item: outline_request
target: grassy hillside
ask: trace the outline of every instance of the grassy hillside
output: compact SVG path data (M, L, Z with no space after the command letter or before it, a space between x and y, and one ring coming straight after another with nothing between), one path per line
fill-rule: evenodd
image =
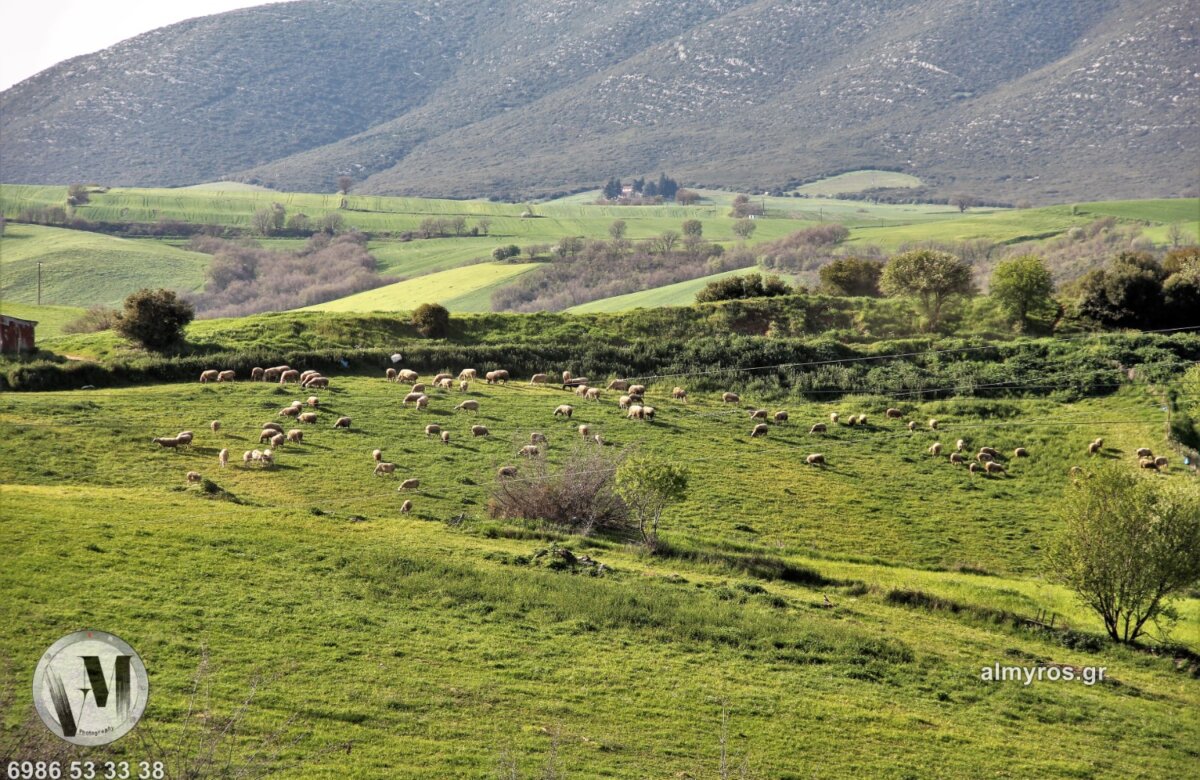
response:
M617 312L640 308L651 308L665 306L684 306L694 304L696 293L710 282L727 277L756 271L758 267L752 267L728 271L653 289L594 301L567 309L565 313Z
M490 311L490 299L478 296L485 292L490 295L490 291L506 281L536 268L537 264L482 263L438 272L309 307L305 310L349 312L354 311L410 311L423 303L440 303L452 311Z
M96 623L132 642L151 669L153 694L142 726L178 768L194 675L205 668L199 723L217 733L266 672L222 754L239 767L265 742L279 737L289 745L269 766L287 777L489 776L510 763L524 776L567 767L571 776L717 776L723 708L729 713L729 751L750 777L798 777L796 766L817 767L823 777L920 774L931 765L956 776L1171 776L1193 761L1200 736L1200 688L1168 659L1107 647L1067 649L1055 638L989 619L983 609L1008 609L1030 618L1045 607L1075 629L1099 630L1064 591L1039 579L1039 555L1055 522L1047 510L1094 435L1109 442L1104 457L1132 465L1132 447L1164 447L1157 397L1139 389L1063 405L1047 400L905 404L907 416L944 420L939 437L1032 450L1002 478L973 478L924 452L935 435L881 419L888 398L850 397L835 403L788 404L793 421L751 441L746 413L699 392L685 406L667 398L673 380L650 388L661 416L651 424L624 420L610 393L598 404L578 402L571 422L549 414L568 394L523 385L470 388L483 407L477 416L450 410L464 396L436 391L428 413L398 407L399 387L374 378L336 378L303 445L287 445L270 471L241 466L240 453L256 445L258 425L301 391L245 382L222 386L178 385L0 397L0 522L9 555L0 575L0 620L26 628L0 636L1 681L16 694L0 715L8 733L28 716L27 666L67 628ZM663 519L676 556L648 558L614 538L558 540L611 569L599 577L554 570L535 554L554 538L529 527L486 520L486 497L498 466L511 462L532 429L547 432L552 463L572 449L580 422L605 435L608 453L627 447L673 459L691 469L690 496ZM982 683L979 669L993 664L1106 666L1111 683ZM810 436L807 425L834 410L870 412L873 425ZM904 606L891 596L898 587L954 602L956 611ZM148 439L184 428L198 431L190 452L160 451ZM1184 601L1178 640L1200 642L1200 601ZM372 477L371 448L399 465L396 477ZM214 494L183 483L192 468L215 483ZM431 421L452 432L448 447L422 433ZM830 459L826 470L805 466L803 455L820 450ZM1177 468L1158 479L1185 487L1196 480ZM354 418L350 432L329 427L339 414ZM397 493L399 479L416 476L419 490ZM473 440L466 429L482 422L492 437ZM215 464L220 447L234 454L228 469ZM748 390L745 404L777 404Z
M0 300L34 304L37 300L38 263L42 263L42 300L43 304L85 306L96 304L116 305L129 293L143 287L165 287L173 289L196 290L203 286L204 272L210 258L206 255L182 250L160 242L136 241L88 232L32 225L10 224L0 240Z
M798 187L793 191L804 195L825 196L835 196L840 194L853 193L882 188L914 188L922 186L922 182L918 177L899 172L876 170L858 170L820 179Z
M40 306L5 300L0 300L0 313L36 321L36 338L39 342L45 339L57 337L63 335L62 327L83 314L84 308L45 305Z

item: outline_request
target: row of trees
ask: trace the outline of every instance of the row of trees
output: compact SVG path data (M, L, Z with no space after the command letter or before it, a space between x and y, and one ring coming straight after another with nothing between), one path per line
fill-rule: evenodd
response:
M636 178L631 181L630 188L631 196L635 198L660 198L666 201L672 201L677 199L680 188L676 180L662 172L657 180L643 178ZM603 199L611 201L615 201L623 198L625 186L619 178L611 177L602 188Z

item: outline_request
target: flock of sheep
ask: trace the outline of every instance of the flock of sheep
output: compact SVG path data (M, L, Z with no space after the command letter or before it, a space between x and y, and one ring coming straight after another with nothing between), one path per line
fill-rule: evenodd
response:
M583 400L600 403L603 391L620 391L617 404L629 420L653 421L658 411L645 402L646 386L622 379L610 380L604 388L589 385L587 377L575 377L565 370L561 376L563 389L572 391ZM431 399L426 391L430 386L441 390L467 392L478 376L477 369L463 369L456 377L446 371L435 375L427 386L415 370L388 368L385 375L389 382L412 383L401 404L412 405L419 411L428 409ZM271 446L243 452L243 467L273 467L277 452L288 444L304 444L303 428L285 429L279 422L271 421L262 424L258 443ZM999 450L985 445L968 458L966 440L960 438L946 456L952 466L966 466L971 474L1006 475ZM303 388L328 389L331 380L315 370L300 371L284 365L264 369L255 367L251 372L251 381L295 383ZM311 394L305 401L295 400L279 410L277 416L309 425L317 423L320 398ZM754 425L750 432L751 440L769 435L769 421L781 426L790 420L788 410L749 409L749 416ZM834 411L827 422L812 423L809 434L826 434L832 426L867 426L867 414L854 414L844 418ZM544 433L534 431L516 454L529 459L541 455L548 441ZM163 448L179 449L192 445L193 431L182 431L172 437L156 437L151 441ZM1140 467L1158 470L1169 465L1165 457L1155 457L1149 448L1137 449ZM382 449L372 450L375 476L394 475L398 466L383 459ZM209 369L201 373L199 383L236 381L235 371ZM428 424L424 430L426 437L437 437L442 444L450 444L451 433L438 424ZM483 374L487 384L508 384L510 376L508 370L496 369ZM576 427L583 440L603 445L606 441L586 423ZM453 410L478 414L481 401L469 398L454 406ZM826 455L815 451L804 458L807 465L826 466ZM572 418L574 406L562 403L553 410L553 417ZM473 424L468 429L472 437L487 437L492 434L485 425ZM516 466L506 465L497 470L497 479L513 478L517 473ZM721 393L723 404L741 405L741 397L733 391ZM416 490L421 485L417 477L402 480L399 491ZM687 403L687 390L676 385L670 394L675 401ZM528 385L549 385L551 375L537 372ZM941 458L946 447L935 441L927 450L932 457ZM902 420L905 414L898 408L888 408L883 415L890 420ZM332 425L337 429L350 429L352 418L341 415ZM1103 449L1103 439L1097 439L1088 446L1088 454L1095 455ZM219 450L218 465L225 469L229 459L228 449ZM1018 459L1030 456L1026 447L1016 447L1011 456ZM201 474L190 470L185 477L189 483L201 482ZM940 423L936 418L927 421L928 429L938 431ZM920 424L915 420L906 421L907 430L915 432ZM400 511L409 513L413 503L406 499ZM220 429L221 421L214 420L210 426L214 433Z

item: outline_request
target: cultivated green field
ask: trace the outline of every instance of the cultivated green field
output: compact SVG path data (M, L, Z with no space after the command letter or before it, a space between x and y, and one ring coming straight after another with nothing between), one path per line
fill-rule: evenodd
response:
M1106 437L1105 458L1134 466L1134 446L1165 447L1157 395L1138 387L1069 404L1045 400L908 402L886 397L850 397L827 403L790 403L791 421L752 441L745 405L778 405L751 393L735 408L699 392L686 405L669 400L670 381L653 386L647 399L661 410L653 424L625 420L610 392L597 405L553 389L475 384L467 394L436 391L427 413L400 406L405 387L368 377L336 377L301 445L286 445L272 470L242 466L241 452L257 446L258 426L303 390L261 384L177 385L0 397L0 523L8 557L0 575L0 620L23 630L0 634L0 673L16 704L3 713L8 730L29 716L29 672L46 645L80 625L101 627L134 643L150 670L152 695L142 726L113 750L130 758L153 750L180 766L187 723L219 734L242 707L232 734L216 737L218 761L237 766L262 751L278 777L492 777L515 766L521 776L720 777L723 709L728 712L727 750L748 777L1059 777L1186 776L1200 744L1200 684L1167 659L1116 648L1067 649L1052 637L992 621L977 609L1007 609L1031 618L1044 607L1077 630L1100 630L1065 592L1041 579L1040 554L1055 523L1049 511L1092 437ZM605 436L607 453L628 449L673 459L691 469L690 497L663 519L676 556L648 558L615 538L559 540L612 569L600 578L552 569L536 553L550 538L530 527L485 519L496 467L511 463L533 429L547 433L552 463L578 445L580 422ZM1024 444L1032 457L1010 461L1006 478L975 477L925 453L931 441L960 438L1006 450ZM980 668L993 664L1106 666L1106 683L981 683ZM807 427L832 411L870 413L872 424L812 436ZM889 593L915 589L957 603L955 612L901 605ZM942 431L910 433L881 412L897 402L912 419L940 418ZM1184 601L1176 640L1200 642L1200 601ZM159 451L148 439L187 428L198 434L189 451ZM377 446L398 468L395 477L373 477L370 451ZM1153 478L1191 490L1197 478L1177 467ZM449 446L422 432L431 421L452 432ZM183 481L195 469L215 484L212 494ZM465 396L482 401L478 416L451 410ZM803 465L814 450L827 454L827 469ZM564 401L577 408L571 421L550 415ZM196 670L203 669L202 698L191 699ZM354 418L349 432L330 427L340 414ZM398 482L419 477L420 488L399 494ZM469 436L472 423L490 427L487 439ZM215 460L221 447L234 456L225 470Z
M63 306L117 305L130 293L142 287L161 287L190 291L199 290L204 282L204 271L211 260L207 255L183 250L158 242L129 240L96 233L33 225L10 224L0 239L0 300L30 304L37 302L38 264L42 264L42 300L44 304Z
M921 186L922 182L918 177L902 173L878 170L860 170L841 174L809 183L796 188L795 192L807 195L826 196L835 196L840 194L855 193L878 188L913 188Z
M303 310L326 311L410 311L423 303L440 303L452 312L490 311L490 292L513 278L536 268L537 264L482 263L434 273L309 307Z
M694 304L696 294L710 282L724 278L756 271L756 266L728 271L653 289L598 300L565 309L566 313L617 312L640 308L689 305Z

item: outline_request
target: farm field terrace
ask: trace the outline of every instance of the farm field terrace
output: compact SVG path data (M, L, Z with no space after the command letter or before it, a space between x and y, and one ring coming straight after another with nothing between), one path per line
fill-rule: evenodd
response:
M910 418L942 420L939 440L1031 449L1003 478L976 478L925 453L935 435L882 420L886 397L846 397L835 403L790 403L791 421L752 441L747 411L706 394L679 405L657 384L647 398L660 412L653 424L625 420L610 392L596 405L555 389L475 384L465 396L481 400L479 415L451 410L465 395L435 390L427 413L400 406L406 388L371 377L335 377L303 444L284 446L273 469L242 467L240 452L256 447L259 426L304 390L252 383L159 385L87 392L9 393L0 398L0 515L8 560L0 573L0 621L23 630L0 635L6 731L27 718L29 664L59 635L84 624L102 626L134 643L151 671L152 701L139 732L152 733L169 760L187 738L189 696L198 668L210 690L203 719L220 724L238 710L255 678L263 681L224 751L244 761L281 733L273 777L489 777L508 765L532 775L552 765L572 776L715 776L720 764L721 710L729 711L729 753L752 777L961 776L1176 776L1199 757L1200 685L1165 659L1113 647L1069 650L1048 637L955 613L903 606L886 597L893 588L918 589L966 605L1034 613L1048 607L1078 630L1099 630L1064 591L1039 579L1039 552L1054 524L1047 511L1092 437L1106 437L1105 457L1133 462L1132 447L1162 445L1162 412L1144 387L1077 401L960 399L902 406ZM610 453L625 447L676 459L692 471L689 497L663 520L676 557L647 557L618 539L563 537L561 543L612 567L602 578L552 570L534 555L553 538L530 527L486 520L486 495L498 466L512 463L533 429L547 433L551 463L577 445L580 422L606 437ZM1050 662L1107 667L1114 684L983 683L982 666ZM808 426L834 410L869 413L871 425L810 436ZM196 430L191 451L158 450L149 438ZM1197 599L1187 599L1176 640L1197 643ZM395 477L373 477L370 451L378 446L398 468ZM212 494L184 483L185 471L197 470L217 486ZM112 746L118 754L143 754L147 746L132 737ZM423 434L432 421L452 432L449 446ZM827 454L826 470L802 464L812 450ZM570 422L550 415L559 402L575 405ZM1187 486L1196 479L1178 469L1160 478ZM215 453L230 448L231 466L219 470ZM470 438L471 424L488 425L491 437ZM353 417L351 431L330 427L341 414ZM417 491L396 492L407 477L421 478Z

